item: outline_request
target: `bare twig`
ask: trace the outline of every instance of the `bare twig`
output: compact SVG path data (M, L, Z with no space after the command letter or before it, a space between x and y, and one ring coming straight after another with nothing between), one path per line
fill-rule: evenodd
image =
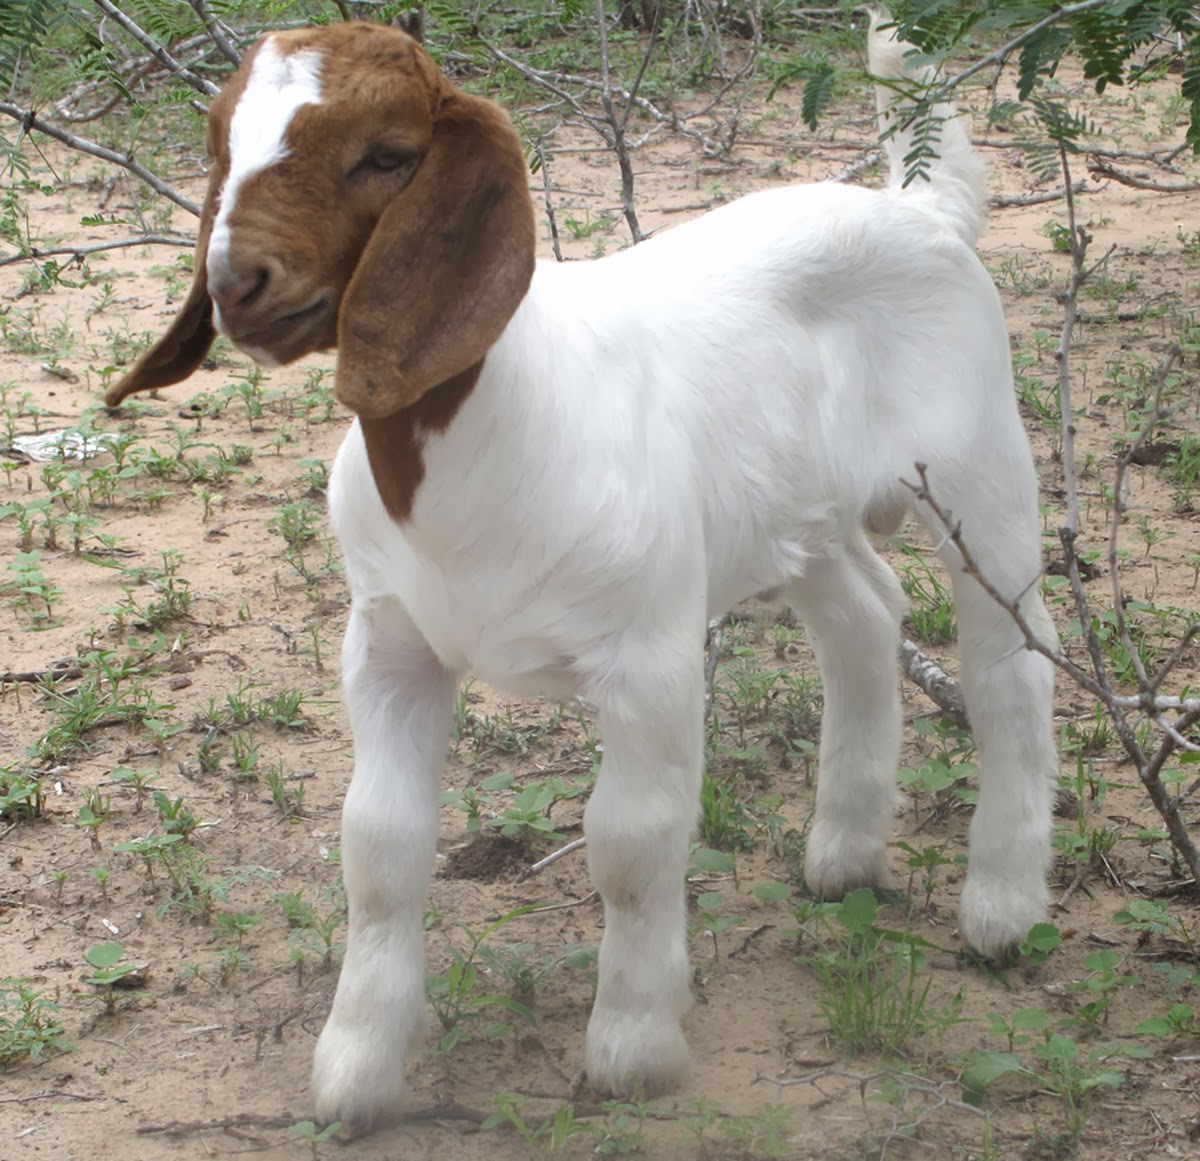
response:
M127 15L107 0L93 0L94 4L132 36L153 56L173 74L196 90L207 96L216 96L220 87L198 75L177 60L156 40L148 34Z
M529 878L563 858L586 845L586 838L582 837L567 843L563 846L530 866L519 876L519 881Z
M0 1104L21 1104L48 1099L68 1099L83 1102L94 1102L109 1099L103 1094L78 1094L63 1090L52 1089L39 1093L16 1097L8 1097L0 1098Z
M1200 182L1191 181L1172 183L1159 182L1146 178L1140 178L1121 170L1107 163L1097 156L1093 155L1088 166L1092 172L1111 179L1119 183L1133 188L1157 192L1171 193L1194 192L1200 189Z
M657 8L655 25L651 32L640 70L627 96L624 112L619 117L615 111L608 51L607 22L604 0L597 0L597 23L600 41L602 82L601 101L611 132L607 137L615 153L621 178L622 196L622 208L634 245L640 243L644 237L638 220L634 203L634 176L626 136L626 128L636 94L657 41L657 28L661 7Z
M841 183L849 182L860 174L876 167L881 162L883 155L881 150L873 150L868 154L845 167L841 172L830 179L834 182Z
M1067 190L1064 185L1054 190L1040 192L1024 195L994 195L989 198L988 205L993 208L1003 208L1022 207L1041 204L1057 200L1066 196ZM1072 193L1076 195L1088 191L1087 181L1081 179L1072 188Z
M204 25L209 35L227 60L236 67L241 64L241 55L233 44L228 30L210 10L206 0L187 0Z
M959 684L942 670L933 660L924 654L910 641L906 639L901 642L899 656L903 673L946 713L950 716L960 729L969 729L970 725L966 708Z
M727 614L709 622L707 629L706 644L704 717L706 723L711 716L713 703L715 674L723 647L725 626L729 623Z
M563 259L560 243L555 210L551 194L551 185L547 158L543 139L539 139L536 146L543 183L545 203L550 231L553 252L557 261L562 263Z
M492 45L484 42L484 46L490 54L532 82L545 88L571 107L583 119L594 128L605 123L603 119L592 116L564 86L571 85L596 92L603 91L603 83L591 78L572 74L535 69ZM692 119L708 112L713 107L711 102L702 109L686 115L665 112L643 96L632 94L615 83L610 86L613 94L632 101L635 106L653 120L680 134L698 142L708 154L719 154L727 149L727 144L686 124ZM608 141L607 131L601 134Z
M32 247L20 254L0 258L0 267L22 262L69 255L76 262L91 254L116 249L120 249L159 244L190 248L195 247L196 239L183 236L145 235L138 237L81 246L48 248Z
M20 122L24 133L35 131L50 137L73 149L120 166L141 179L157 193L199 218L200 208L130 156L118 153L97 143L70 133L49 122L45 121L32 111L24 109L10 102L1 101L0 112Z

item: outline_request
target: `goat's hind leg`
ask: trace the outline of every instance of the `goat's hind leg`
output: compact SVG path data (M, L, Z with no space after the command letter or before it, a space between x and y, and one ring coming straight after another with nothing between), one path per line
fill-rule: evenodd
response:
M1053 736L1053 668L1047 659L1024 648L1024 636L1009 612L1002 608L964 568L960 555L935 517L923 505L919 515L937 541L952 579L959 629L962 686L980 756L981 793L971 825L968 874L960 902L960 929L964 940L982 954L1001 958L1044 917L1048 899L1045 877L1051 854L1051 794L1058 767ZM1052 647L1058 642L1053 623L1040 598L1041 543L1034 474L1026 453L1017 457L1015 437L1012 449L1004 449L999 439L991 441L1001 455L972 457L970 473L929 468L930 491L961 526L964 541L983 577L1010 601L1019 599L1022 615L1039 640Z
M807 845L805 873L808 886L821 897L836 898L859 886L881 886L889 882L886 853L896 800L895 779L901 728L897 655L904 598L897 579L857 530L846 541L832 545L827 556L813 563L805 578L790 583L786 595L811 635L821 670L824 698L815 817Z
M351 1132L366 1132L377 1122L395 1116L404 1090L406 1053L424 1039L426 1020L422 915L435 853L438 825L438 785L450 727L455 679L438 661L395 600L385 599L353 607L343 649L343 684L355 745L355 770L343 809L342 860L349 910L347 949L332 1009L316 1048L312 1078L317 1117L323 1122L341 1121Z

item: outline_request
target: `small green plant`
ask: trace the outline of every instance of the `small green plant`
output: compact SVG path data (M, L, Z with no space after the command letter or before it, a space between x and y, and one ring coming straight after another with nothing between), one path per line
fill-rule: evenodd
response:
M330 968L341 954L342 946L337 939L337 932L346 923L347 909L344 889L340 881L333 886L323 889L318 898L324 909L322 913L298 892L279 893L273 897L280 907L289 926L289 941L292 961L301 977L305 960L310 953L318 956L326 969Z
M451 960L445 971L426 975L426 996L444 1031L437 1050L446 1054L476 1031L490 1039L505 1035L511 1030L507 1022L487 1017L508 1013L535 1027L536 1022L528 1006L511 997L492 994L480 994L478 984L482 982L478 967L480 950L492 934L520 916L538 910L537 906L526 906L509 912L476 933L460 925L460 929L468 938L465 952L451 943L448 949Z
M31 774L15 771L10 767L0 768L0 819L16 820L40 817L44 806L44 798L41 781Z
M1082 962L1088 974L1084 979L1072 982L1067 989L1076 1001L1075 1014L1063 1021L1062 1027L1078 1028L1084 1036L1095 1038L1107 1023L1114 991L1118 988L1131 986L1138 982L1137 976L1125 970L1125 959L1114 950L1106 948L1091 951Z
M822 987L821 1008L838 1043L851 1055L871 1052L902 1054L911 1041L955 1022L958 1018L959 1000L943 1011L932 1011L928 1001L931 978L920 981L918 973L924 964L923 949L932 946L908 932L892 931L876 927L878 904L870 888L849 892L841 903L827 905L821 915L827 934L817 952L800 958L814 973Z
M34 550L26 552L18 551L7 566L13 574L12 581L0 587L15 591L14 604L28 615L34 628L48 628L54 623L53 615L54 605L63 594L62 590L47 580L41 572L41 551Z
M33 987L31 981L21 978L5 978L0 981L0 1071L21 1064L38 1062L50 1051L73 1051L73 1047L63 1039L64 1029L60 1021L58 1005L44 993Z
M953 641L957 635L957 623L951 593L926 559L912 546L904 545L903 549L908 561L901 569L901 587L911 603L906 618L914 636L922 642L937 645Z
M1041 1037L1027 1036L1002 1018L993 1020L990 1032L1008 1036L1010 1048L1007 1052L983 1051L972 1053L962 1077L963 1100L981 1106L988 1090L1004 1076L1016 1076L1061 1099L1066 1117L1068 1143L1073 1146L1079 1141L1096 1089L1118 1089L1124 1082L1124 1073L1111 1063L1121 1058L1144 1058L1152 1054L1143 1045L1099 1045L1084 1053L1071 1037L1053 1030L1046 1015L1038 1009L1023 1010L1020 1028L1042 1033ZM1031 1045L1027 1052L1017 1053L1013 1048Z
M1071 252L1071 236L1068 227L1057 221L1049 220L1043 226L1040 232L1050 240L1052 250L1056 253L1066 254Z
M303 816L305 789L303 781L296 781L294 785L289 786L281 760L266 774L266 782L274 803L283 818L298 818Z
M917 873L922 873L921 889L924 895L924 908L929 911L932 894L935 888L937 872L940 868L955 865L961 861L965 861L962 856L951 857L945 854L945 844L938 846L925 846L919 850L906 842L900 841L896 845L909 856L905 862L911 872L907 892L911 897Z
M1035 967L1043 965L1054 951L1061 947L1061 935L1058 928L1053 924L1044 922L1033 925L1026 938L1018 945L1018 953L1031 966Z
M135 770L125 767L118 767L111 772L110 780L119 784L132 786L136 795L134 814L140 813L143 807L148 786L161 777L161 772L147 769Z
M217 929L225 934L234 938L236 950L241 950L244 938L252 930L262 922L262 916L243 912L222 912L216 915L214 922Z
M76 820L77 826L87 829L93 850L101 850L99 831L110 815L111 797L103 794L97 787L88 790L86 802L79 809Z
M157 808L165 830L168 835L178 835L185 840L195 830L199 822L186 806L183 797L179 796L173 799L161 790L155 790L153 794L153 800Z
M918 811L922 795L928 796L934 816L942 816L955 806L962 804L974 805L979 793L968 781L977 771L976 764L969 759L974 752L974 744L969 734L945 721L920 718L913 721L913 729L918 735L932 739L937 750L918 766L901 768L898 773L900 787L913 792L914 812Z
M301 1121L290 1126L288 1130L289 1137L297 1141L307 1144L311 1151L311 1155L315 1160L318 1156L318 1147L332 1139L341 1130L341 1121L335 1121L320 1129L313 1121Z
M570 1104L559 1106L550 1117L541 1120L535 1124L528 1123L517 1106L520 1098L517 1094L504 1092L496 1094L493 1099L498 1110L485 1119L479 1127L482 1132L504 1125L514 1130L533 1153L536 1146L543 1146L551 1153L563 1150L572 1137L580 1135L595 1135L595 1128L587 1122L576 1119L574 1106Z
M104 1000L107 1013L111 1015L115 1012L115 998L114 989L130 977L143 970L144 966L123 962L124 951L121 945L115 942L108 942L91 948L85 953L85 957L94 970L91 975L85 978L86 982L98 988Z
M753 821L730 787L712 778L706 768L702 776L698 833L700 839L706 846L727 851L749 850L754 845L750 827Z

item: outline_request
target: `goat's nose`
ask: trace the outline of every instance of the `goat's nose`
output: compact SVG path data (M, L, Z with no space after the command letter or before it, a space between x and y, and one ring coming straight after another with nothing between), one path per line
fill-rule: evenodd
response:
M227 314L249 304L265 285L268 279L268 271L264 268L258 268L244 273L237 273L230 271L218 273L215 278L210 270L208 291L211 297L223 313Z

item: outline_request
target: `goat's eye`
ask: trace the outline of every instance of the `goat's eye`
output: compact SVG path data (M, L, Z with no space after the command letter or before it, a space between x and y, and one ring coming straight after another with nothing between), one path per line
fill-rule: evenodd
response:
M411 153L402 150L379 148L369 151L354 165L349 174L350 178L395 173L411 165L415 160L415 156Z

